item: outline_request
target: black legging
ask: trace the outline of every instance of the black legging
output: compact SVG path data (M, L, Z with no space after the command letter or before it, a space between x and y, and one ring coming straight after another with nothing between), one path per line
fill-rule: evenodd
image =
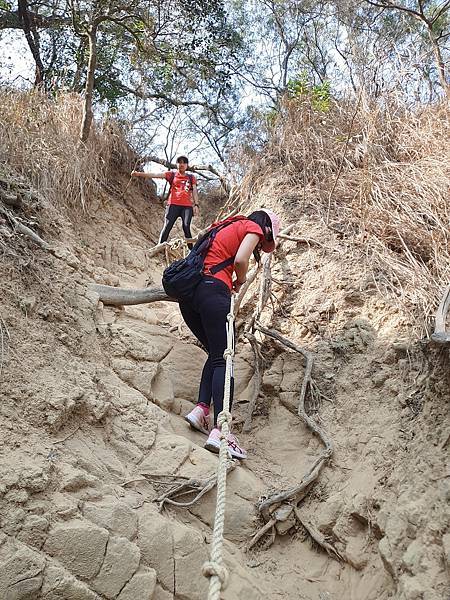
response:
M159 242L160 243L167 241L170 232L174 225L176 220L181 216L183 230L185 237L190 238L192 237L190 227L191 222L193 215L193 210L192 206L185 206L169 204L166 209L165 216L165 223L160 235Z
M184 320L189 328L205 348L208 354L202 373L198 398L198 402L209 406L212 398L214 405L214 424L217 425L217 417L223 408L223 404L226 362L223 355L227 345L226 324L230 306L230 290L224 282L213 277L204 276L203 281L196 287L192 302L180 301L179 305ZM231 383L230 410L233 397L233 378Z

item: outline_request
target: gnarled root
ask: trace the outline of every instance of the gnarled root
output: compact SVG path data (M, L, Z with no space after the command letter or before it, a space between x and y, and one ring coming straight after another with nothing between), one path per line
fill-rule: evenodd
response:
M199 479L173 475L159 475L148 473L140 473L149 482L158 486L168 486L169 489L154 499L154 502L158 503L159 510L163 510L164 504L170 504L175 506L187 508L193 505L203 496L215 487L217 478L216 473L205 479ZM227 474L237 466L237 461L229 459L227 462ZM195 495L189 500L183 501L177 500L178 498Z

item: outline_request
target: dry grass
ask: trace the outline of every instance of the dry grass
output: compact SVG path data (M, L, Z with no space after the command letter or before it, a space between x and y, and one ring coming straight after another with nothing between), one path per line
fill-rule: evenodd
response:
M87 145L80 145L78 134L81 120L82 104L80 97L74 94L63 94L53 98L37 91L19 92L15 90L1 89L0 94L0 163L6 164L8 168L25 177L42 197L48 199L54 207L88 208L90 198L98 193L107 180L112 170L120 168L129 170L133 165L133 156L117 126L112 122L105 122L98 128L93 130Z
M382 289L396 297L414 320L426 322L436 306L442 289L450 280L450 206L449 197L450 175L450 123L448 105L430 106L413 112L387 99L377 104L361 99L334 103L326 114L312 110L308 102L286 104L274 127L271 139L265 151L247 172L242 188L244 202L254 204L269 197L295 219L304 210L316 213L321 222L331 229L350 237L365 253L374 273L374 280Z

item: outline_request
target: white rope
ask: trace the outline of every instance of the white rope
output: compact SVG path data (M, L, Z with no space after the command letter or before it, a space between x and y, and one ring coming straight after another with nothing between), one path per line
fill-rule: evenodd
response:
M220 600L221 590L225 588L228 582L228 571L223 563L222 552L226 497L226 485L228 450L227 445L227 437L229 433L232 419L230 411L230 401L234 348L234 294L231 295L230 311L227 317L227 348L224 353L226 364L223 409L218 416L217 425L221 432L221 438L217 476L217 488L216 509L214 525L210 560L203 565L203 575L210 578L208 600Z

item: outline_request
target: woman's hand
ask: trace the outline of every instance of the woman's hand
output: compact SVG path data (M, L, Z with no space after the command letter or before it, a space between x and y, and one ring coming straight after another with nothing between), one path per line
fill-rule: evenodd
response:
M237 278L233 283L233 291L236 293L238 293L243 285L246 283L246 279L242 281L239 281Z

